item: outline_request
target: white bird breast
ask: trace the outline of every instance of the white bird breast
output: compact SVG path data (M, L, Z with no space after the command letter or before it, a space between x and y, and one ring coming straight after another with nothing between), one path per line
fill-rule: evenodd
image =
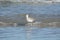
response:
M35 20L29 19L28 22L33 22Z

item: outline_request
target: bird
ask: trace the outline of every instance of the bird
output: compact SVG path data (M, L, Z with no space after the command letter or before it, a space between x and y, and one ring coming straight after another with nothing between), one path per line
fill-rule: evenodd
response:
M26 14L26 18L27 22L32 23L36 20L35 19L28 16L30 15Z

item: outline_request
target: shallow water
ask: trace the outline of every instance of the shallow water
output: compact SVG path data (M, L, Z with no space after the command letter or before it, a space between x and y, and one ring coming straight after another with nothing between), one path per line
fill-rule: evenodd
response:
M22 3L24 4L17 4L14 3L10 4L7 5L5 3L4 5L0 4L0 14L3 15L11 15L24 13L28 13L32 14L32 13L40 15L38 14L59 14L60 12L60 4L51 4L47 5L49 4L42 5L38 5L26 4Z
M18 27L0 27L0 40L60 40L60 28L54 27L53 28L51 27L42 28L32 27L28 27L28 28L24 26L20 26ZM40 13L43 14L60 14L60 4L56 4L44 5L36 5L22 4L14 4L16 3L7 5L6 4L2 5L0 3L0 15L7 15L8 16L21 13L34 13L39 15Z
M54 28L56 27L52 28L50 27L42 28L32 27L28 28L24 26L19 26L21 27L1 27L0 30L0 40L60 40L60 28Z

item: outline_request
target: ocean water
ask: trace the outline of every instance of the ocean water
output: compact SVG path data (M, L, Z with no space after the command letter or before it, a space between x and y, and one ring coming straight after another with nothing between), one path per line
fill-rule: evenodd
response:
M32 27L26 28L29 26L21 26L17 27L1 27L0 30L0 40L60 40L60 28L54 28L56 27L52 28L51 27L43 28Z
M60 14L60 4L56 3L58 4L51 4L47 5L49 4L41 5L37 5L39 4L35 5L29 4L19 3L15 4L17 3L13 3L9 4L2 4L4 5L0 4L0 15L10 15L19 14L23 13L21 14L25 13L29 13L32 14L32 13L40 15L38 14Z
M0 40L60 40L60 28L56 27L49 27L41 28L35 27L31 26L33 27L28 26L24 26L14 27L10 26L12 27L0 27ZM24 4L18 4L12 3L14 4L2 4L4 5L0 4L0 15L5 15L10 16L15 14L24 13L30 13L33 14L31 13L38 14L39 16L40 12L42 14L60 14L60 4L56 4L42 5L38 5Z

